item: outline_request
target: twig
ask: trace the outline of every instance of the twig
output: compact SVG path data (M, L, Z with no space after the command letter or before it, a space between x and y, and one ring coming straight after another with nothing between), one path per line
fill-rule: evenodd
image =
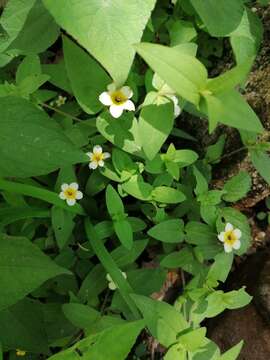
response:
M70 118L76 121L79 121L80 122L84 120L80 119L79 118L68 113L62 111L47 104L46 103L40 102L39 104L44 107L54 111L59 114Z

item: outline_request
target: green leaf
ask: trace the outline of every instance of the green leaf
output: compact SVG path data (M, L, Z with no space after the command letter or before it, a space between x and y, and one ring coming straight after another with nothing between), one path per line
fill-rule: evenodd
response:
M154 188L154 189L151 194L153 200L159 202L169 204L176 204L182 202L186 199L186 196L179 190L177 190L173 188L165 186L161 186Z
M67 37L63 37L63 44L65 64L72 89L77 100L85 112L89 114L98 113L103 107L102 103L99 100L99 95L105 90L107 85L111 82L110 78L105 71L99 64L99 63Z
M158 105L154 104L143 107L141 112L139 121L138 126L139 134L143 150L149 160L153 160L153 159L159 151L169 135L173 127L174 120L173 109L173 105L171 101L169 101L166 103Z
M224 36L236 29L240 22L244 11L244 5L242 0L219 0L218 7L216 1L217 0L191 0L191 3L203 21L207 28L209 32L212 36Z
M71 235L75 225L74 221L73 223L74 214L70 213L63 209L56 206L53 206L51 212L51 217L53 229L54 231L57 244L60 250L65 247Z
M1 342L5 351L16 349L22 349L28 352L32 352L37 354L49 352L47 334L46 336L42 305L38 302L27 298L20 301L14 305L0 312L0 334Z
M201 110L208 115L209 119L209 127L211 132L215 128L218 122L220 122L226 125L240 129L247 130L253 132L259 133L263 132L263 127L260 121L255 113L252 109L239 93L235 90L231 90L226 92L213 95L204 95L206 103L205 109L202 102L201 104L202 106Z
M184 241L183 222L184 221L176 219L172 219L160 223L151 228L148 232L148 235L152 237L157 240L162 241L166 243L178 243Z
M187 352L177 344L171 346L167 352L164 358L164 360L176 360L174 359L181 360L186 360L187 358Z
M170 39L170 46L174 47L180 44L184 44L188 43L196 38L197 34L197 32L194 26L191 22L183 20L180 20L176 21L171 21L173 22L167 24L167 27L169 31Z
M270 159L268 153L262 151L252 150L250 152L251 160L256 169L266 182L270 185Z
M193 221L189 221L191 222L188 222L185 228L186 236L186 241L191 244L198 245L209 245L213 244L217 242L217 235L210 226L199 222Z
M61 274L70 274L69 271L56 265L50 258L43 254L37 246L32 244L27 238L11 237L4 235L0 235L0 251L1 255L0 262L1 275L0 284L1 289L0 308L2 310L15 303L44 283L47 280Z
M225 282L230 271L232 266L233 260L233 253L227 253L223 252L217 255L216 254L214 264L212 264L208 274L206 278L214 280L219 280L223 282Z
M236 360L238 357L243 346L243 341L242 341L229 350L222 354L218 360Z
M163 345L167 347L171 345L176 342L178 333L179 333L188 327L188 325L181 313L177 311L174 307L162 301L158 301L141 295L134 294L132 297L143 315L145 321L152 335Z
M29 13L22 29L16 38L9 46L8 51L16 54L22 54L26 55L36 53L40 53L44 51L54 43L59 35L59 28L50 14L44 6L42 1L36 1L34 5L31 9Z
M41 69L40 60L38 56L39 55L27 55L20 64L17 69L16 76L16 83L18 84L23 81L26 77L33 75L37 75L41 74Z
M113 326L103 331L87 337L66 350L52 356L48 360L73 360L79 358L78 351L83 358L103 360L125 360L128 355L144 325L142 320L134 322L126 322L122 324Z
M205 157L207 161L214 164L220 162L220 159L222 155L224 149L226 138L226 136L225 135L221 135L216 143L207 147L207 149Z
M192 330L180 336L178 339L179 344L187 350L192 352L196 350L203 345L206 339L205 335L206 335L206 327L202 327L194 330Z
M96 321L97 321L101 318L101 314L96 310L87 305L85 305L77 303L71 303L67 304L64 304L62 308L65 315L70 322L75 326L82 329L86 329L92 327Z
M137 175L135 175L127 182L123 184L122 185L122 189L127 193L140 200L147 201L151 200L151 196L153 189L153 187L149 184L143 181L143 178L142 178Z
M0 122L0 149L1 153L0 172L0 176L24 177L35 176L50 173L58 168L87 160L87 157L80 151L75 148L68 138L64 135L60 126L47 116L45 112L35 107L34 105L23 99L12 97L0 98L1 115ZM13 148L16 143L16 149Z
M171 268L181 268L185 271L190 273L194 275L196 275L201 272L202 268L202 266L194 256L194 255L190 248L184 248L184 249L178 252L174 252L164 257L162 261L161 262L161 266L163 266L170 269Z
M245 196L249 191L252 183L250 175L246 172L244 171L240 171L239 173L231 178L225 183L224 188L226 192L223 196L224 201L234 202L239 200Z
M70 82L68 77L64 60L62 60L58 62L60 63L54 64L46 64L42 65L42 69L44 73L50 76L49 82L53 84L55 86L71 94L72 94L72 90Z
M114 224L114 229L120 241L127 249L131 249L133 245L133 233L131 225L127 220L121 220L117 221L114 221L113 226Z
M113 2L100 2L100 0L92 0L90 4L87 0L76 2L66 2L66 0L58 0L57 3L53 0L42 0L52 14L60 26L64 29L97 59L105 68L116 82L120 85L125 82L134 58L135 52L132 45L140 41L144 29L150 16L155 4L156 0L137 0L135 3L124 0L119 0L117 3ZM76 26L79 22L80 26Z
M116 216L120 216L125 217L124 214L124 208L123 203L119 195L115 189L110 185L108 185L106 189L106 203L108 211L111 217L115 220L117 220L116 217Z
M197 167L193 165L192 170L193 168L193 173L196 179L197 184L196 185L196 189L195 187L194 191L197 196L203 194L208 191L208 183L204 176L203 175L197 168Z
M136 45L136 49L139 54L148 64L162 79L166 79L166 83L179 95L192 103L197 105L199 103L200 95L200 90L205 89L207 77L207 72L204 66L194 57L181 52L175 49L160 45L147 43L143 43Z
M96 126L100 133L109 141L123 150L130 153L136 154L140 154L141 148L138 132L138 124L137 120L132 113L124 113L117 121L107 112L103 112L97 119Z
M113 165L116 170L121 176L122 180L125 181L127 180L133 175L137 172L137 166L132 160L130 156L125 152L119 149L115 148L114 147L112 154L112 161Z

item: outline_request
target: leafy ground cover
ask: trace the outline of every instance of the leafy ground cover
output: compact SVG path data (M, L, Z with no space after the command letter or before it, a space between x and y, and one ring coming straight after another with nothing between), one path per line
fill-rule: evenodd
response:
M266 6L269 1L219 0L119 0L10 0L3 3L0 21L0 263L0 359L31 359L74 360L78 359L119 360L131 359L198 360L233 360L239 357L243 343L237 343L223 353L207 333L207 321L228 310L238 309L249 304L252 298L243 286L230 291L223 287L236 259L246 254L251 245L252 238L249 222L239 202L251 191L253 178L247 170L240 170L217 186L213 180L213 172L223 160L245 152L265 183L270 184L269 131L243 96L248 76L252 68L263 37L263 26L254 6ZM197 127L202 126L211 134L220 133L216 140L198 150L198 138L183 128L182 119L197 118ZM239 139L239 146L228 150L228 134L226 129L234 129ZM269 203L258 215L258 221L264 221L268 216ZM229 69L224 65L220 72L217 65L224 58L229 58Z

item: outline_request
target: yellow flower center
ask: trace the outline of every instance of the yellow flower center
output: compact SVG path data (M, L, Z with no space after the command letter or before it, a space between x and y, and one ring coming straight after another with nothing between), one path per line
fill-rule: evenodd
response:
M76 192L78 191L72 188L67 188L64 192L65 195L67 199L76 199Z
M120 90L117 90L110 94L112 102L116 105L121 105L125 103L128 99Z
M103 160L104 156L103 153L94 153L91 160L98 163L98 162Z
M227 231L225 234L224 239L224 243L228 244L232 246L238 239L233 232L234 231Z
M16 351L16 355L19 356L25 356L26 355L26 351L18 349Z

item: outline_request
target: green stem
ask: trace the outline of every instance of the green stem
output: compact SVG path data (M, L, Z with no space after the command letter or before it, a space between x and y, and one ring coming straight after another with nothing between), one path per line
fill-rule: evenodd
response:
M73 120L78 121L80 122L84 120L80 119L77 117L65 112L58 109L45 103L41 102L39 104L43 107L47 108L63 116L65 116L71 118Z
M15 193L36 198L57 206L62 208L73 213L81 215L85 215L83 208L78 204L72 206L68 206L65 201L61 200L58 195L54 192L41 188L16 182L0 179L0 190L9 191L7 192Z
M120 270L111 256L105 247L102 241L96 231L94 227L87 217L85 220L85 228L88 239L95 253L106 270L110 275L113 281L117 286L122 297L130 309L135 319L139 319L141 317L137 308L130 296L130 294L134 292L127 280L123 276Z

